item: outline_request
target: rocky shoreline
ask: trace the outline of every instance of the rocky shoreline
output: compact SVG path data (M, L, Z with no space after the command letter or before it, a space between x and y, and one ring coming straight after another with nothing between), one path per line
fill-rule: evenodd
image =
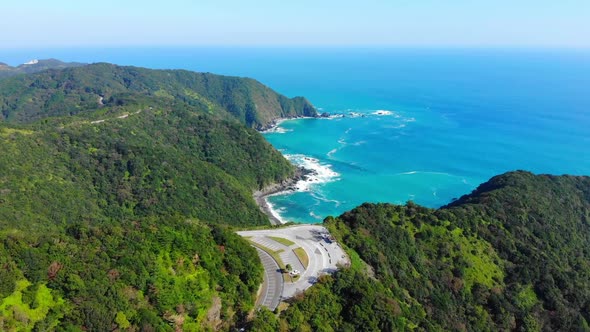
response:
M301 181L306 181L309 177L314 175L315 171L301 167L297 167L294 175L293 176L278 183L275 183L253 193L253 197L262 212L266 214L273 225L280 225L284 222L278 218L268 204L267 197L284 193L293 192L297 190L297 183Z
M310 176L317 175L315 171L300 166L296 166L295 174L291 177L284 180L278 183L274 183L264 188L253 193L253 198L263 213L267 215L272 225L280 225L284 223L275 213L271 208L267 200L268 196L278 195L284 193L293 192L297 190L297 183L301 181L306 181ZM260 133L271 132L274 130L284 121L295 119L312 118L317 118L324 117L324 115L317 114L313 117L305 116L298 116L286 118L280 118L272 120L271 122L257 128Z
M269 132L273 131L275 129L284 121L297 119L316 118L323 117L319 114L315 116L296 116L292 117L282 118L275 119L268 123L257 127L256 130L262 133Z
M282 118L278 118L271 121L263 125L259 125L256 130L262 133L273 132L284 121L298 119L317 119L321 118L328 119L333 118L362 117L366 117L366 114L356 112L334 113L324 112L322 113L318 113L314 116L297 116ZM376 113L376 115L384 115L386 114L380 113ZM387 111L379 110L381 111L376 112L389 112Z

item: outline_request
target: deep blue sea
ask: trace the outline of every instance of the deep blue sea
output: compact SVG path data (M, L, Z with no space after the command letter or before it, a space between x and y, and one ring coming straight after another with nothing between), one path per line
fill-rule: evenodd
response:
M15 65L34 58L53 57L69 61L97 62L102 61L155 68L176 68L252 77L289 96L304 95L323 112L345 114L343 118L321 119L301 119L283 122L275 132L265 134L266 138L292 161L318 170L318 176L310 183L300 184L301 192L271 197L269 201L285 221L318 222L328 215L337 215L366 201L401 203L411 200L429 207L439 207L468 192L494 175L512 170L523 169L538 173L590 175L590 51L570 50L430 49L286 49L204 48L141 48L135 49L40 50L0 50L0 61Z

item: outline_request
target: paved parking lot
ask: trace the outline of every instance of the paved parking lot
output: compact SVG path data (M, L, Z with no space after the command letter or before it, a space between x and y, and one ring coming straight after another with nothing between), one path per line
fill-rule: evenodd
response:
M335 272L340 264L344 265L349 264L349 259L338 243L327 240L328 231L323 226L315 225L300 225L269 230L242 231L238 234L274 251L283 250L279 255L285 264L289 264L295 269L301 271L300 278L295 282L284 282L280 273L276 273L277 266L265 263L269 255L258 251L265 268L265 285L261 297L266 296L267 300L262 304L272 309L276 308L266 304L278 303L282 299L289 298L313 285L322 274L329 274ZM307 254L310 262L306 270L292 250L299 247L303 248ZM268 237L280 237L296 243L288 246L275 241ZM275 291L269 289L276 282L282 285L280 294L274 294ZM274 289L279 289L274 285ZM267 299L272 297L272 301Z
M293 250L301 246L297 244L289 246L279 243L265 236L256 236L251 238L251 240L268 248L272 250L277 251L281 250L282 252L279 253L279 255L284 264L290 264L294 270L304 271L306 269L304 267Z

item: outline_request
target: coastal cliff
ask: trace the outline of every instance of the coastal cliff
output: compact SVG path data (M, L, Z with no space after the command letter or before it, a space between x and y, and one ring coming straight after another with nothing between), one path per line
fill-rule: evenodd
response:
M282 118L307 117L317 116L316 108L304 97L289 98L276 92L254 79L193 72L184 70L155 70L143 68L119 66L106 63L98 63L89 65L58 70L52 69L30 75L7 78L0 81L0 120L15 123L29 123L52 116L83 116L103 107L115 107L134 103L148 105L157 102L164 102L172 107L188 109L197 112L210 114L222 119L235 119L249 127L260 130L269 127L277 120ZM16 95L12 91L24 91ZM23 66L38 66L40 62L36 64Z

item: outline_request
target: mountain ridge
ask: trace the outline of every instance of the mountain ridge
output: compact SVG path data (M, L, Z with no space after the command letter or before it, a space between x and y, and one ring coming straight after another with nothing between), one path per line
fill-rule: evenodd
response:
M23 74L30 74L50 69L62 69L72 67L76 67L85 65L84 63L72 62L63 62L56 59L51 58L49 59L33 60L23 64L14 67L9 65L5 63L0 62L0 79L4 78L18 75Z
M255 129L263 129L282 117L317 116L315 108L303 97L288 98L275 92L268 87L253 79L194 72L183 70L157 70L128 66L120 66L107 63L96 63L84 66L61 69L53 69L28 75L9 78L0 81L0 112L5 122L24 123L41 120L50 116L63 116L90 113L106 105L111 106L128 102L129 99L160 98L186 104L188 108L222 117L235 119ZM17 90L22 92L14 94Z

